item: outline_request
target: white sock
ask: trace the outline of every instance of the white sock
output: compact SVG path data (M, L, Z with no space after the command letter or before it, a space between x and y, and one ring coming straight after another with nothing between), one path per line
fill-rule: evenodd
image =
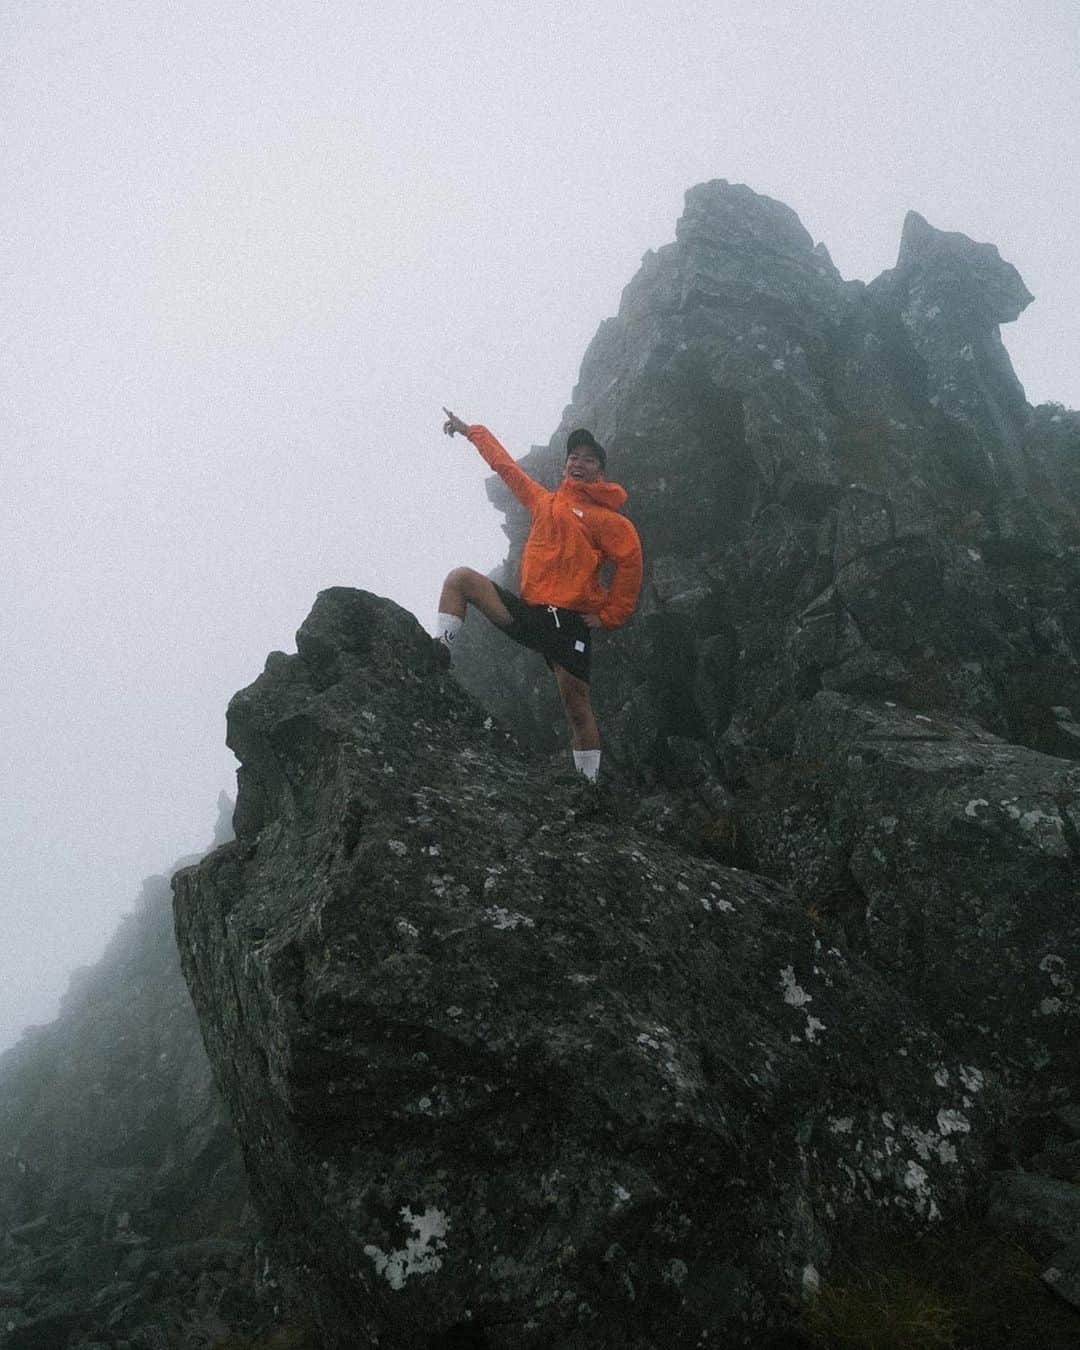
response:
M461 617L451 614L439 612L437 616L436 630L436 637L448 647L451 646L462 626L464 621Z
M601 754L601 749L579 750L572 751L576 770L591 781L596 781L598 776Z

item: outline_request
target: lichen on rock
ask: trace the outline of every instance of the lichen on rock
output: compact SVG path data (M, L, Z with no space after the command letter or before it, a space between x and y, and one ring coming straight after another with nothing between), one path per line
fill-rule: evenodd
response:
M633 1334L689 1347L707 1330L736 1344L803 1289L805 1269L826 1267L837 1227L859 1212L869 1224L896 1213L931 1222L959 1206L1000 1106L994 1090L964 1096L961 1066L908 1002L854 958L823 944L794 895L763 879L676 850L637 828L591 787L561 781L520 751L433 663L423 634L408 615L371 595L340 589L321 595L290 657L278 657L229 707L230 742L242 757L238 839L176 879L179 947L220 1083L237 1124L257 1206L280 1263L315 1306L328 1346L356 1345L358 1333L409 1347L464 1323L484 1330L490 1345L624 1345ZM842 1132L828 1124L840 1112L851 1122Z

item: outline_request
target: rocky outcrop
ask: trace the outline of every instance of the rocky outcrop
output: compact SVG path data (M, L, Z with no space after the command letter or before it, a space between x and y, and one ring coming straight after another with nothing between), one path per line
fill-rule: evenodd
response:
M1009 1127L1000 1135L1001 1159L1039 1174L1051 1143L1066 1147L1054 1120L1080 1098L1075 1064L1080 710L1080 415L1054 404L1030 408L999 337L1032 299L1016 270L992 248L908 215L896 266L868 286L845 281L787 208L742 187L714 181L691 190L673 243L649 255L586 353L578 386L549 447L535 449L523 462L543 477L572 426L590 425L608 447L612 474L626 485L648 560L641 607L633 624L597 643L594 689L609 765L644 790L637 816L649 829L794 887L832 943L863 958L913 1002L958 1053L996 1069L1014 1096ZM554 746L562 723L549 681L534 661L474 621L458 641L464 683L536 746ZM490 495L506 515L511 548L501 578L513 586L528 523L495 481ZM1074 1255L1059 1262L1058 1292L1076 1288Z
M214 1087L191 1001L181 976L173 936L168 877L148 878L134 912L125 920L99 963L74 975L56 1022L29 1031L0 1061L0 1345L5 1350L55 1350L86 1345L152 1350L161 1345L203 1350L230 1330L252 1326L262 1315L254 1300L253 1224L233 1133ZM224 818L218 839L230 836Z
M198 1348L269 1321L279 1294L317 1319L325 1347L789 1345L798 1307L830 1273L836 1248L884 1227L912 1231L972 1209L1034 1251L1048 1288L1080 1305L1080 1080L1075 1063L1080 767L1080 413L1028 405L999 338L1032 297L995 249L907 217L897 266L869 286L845 281L787 206L721 181L691 190L674 242L650 254L590 346L561 428L525 464L544 478L571 425L589 424L605 442L645 543L647 575L639 617L598 644L594 689L606 740L608 785L595 792L534 755L555 745L561 720L543 667L471 619L459 641L458 679L440 673L412 616L363 591L325 591L297 638L229 708L229 740L241 762L235 838L176 878L176 921L185 976L240 1150L217 1097L175 956L163 879L156 877L99 966L75 979L60 1018L0 1059L0 1350ZM512 585L528 521L495 482L512 544L503 577ZM265 1244L256 1259L248 1187Z
M764 1344L825 1270L838 1232L902 1217L916 1223L956 1213L981 1174L1002 1101L978 1060L956 1054L908 997L824 934L801 893L671 847L626 819L617 798L551 775L435 667L429 640L409 614L364 592L325 591L297 635L297 655L277 655L229 707L229 742L241 762L236 839L175 879L178 944L219 1083L237 1128L262 1228L295 1292L314 1309L326 1347L451 1345L596 1347Z
M998 336L1000 327L1031 300L1018 274L995 250L908 216L897 267L869 286L844 281L787 207L721 180L691 190L675 242L648 256L624 293L618 316L602 324L583 361L579 384L549 449L534 450L523 462L535 475L548 475L571 426L590 425L610 450L611 474L626 485L647 558L646 584L638 619L599 646L594 684L609 753L635 776L677 781L682 741L698 740L730 786L742 781L744 749L760 754L778 717L820 689L901 702L916 711L972 718L997 735L1049 754L1076 754L1072 723L1080 714L1080 555L1077 415L1056 407L1030 410ZM561 720L549 686L526 654L505 650L482 625L468 625L459 644L466 686L537 743L550 746ZM502 577L513 586L528 522L495 480L491 496L507 512L511 549Z
M926 364L932 403L950 416L979 429L989 450L996 442L1007 452L1016 488L1024 487L1014 455L1023 442L1028 410L1026 399L1000 338L1000 324L1014 321L1033 299L1014 267L1001 259L994 245L977 243L961 234L938 231L914 211L905 220L897 266L873 282L873 291L898 313L919 355ZM1007 470L1000 477L1009 482Z
M915 712L889 701L875 703L823 691L789 719L790 751L775 767L775 777L756 810L748 804L741 817L745 848L767 872L807 888L852 944L896 987L906 989L935 1026L948 1029L949 1039L1018 1084L1048 1071L1060 1081L1075 1082L1075 1049L1080 1006L1076 991L1080 950L1080 764L1005 742L973 724ZM778 797L785 803L779 814L771 806Z

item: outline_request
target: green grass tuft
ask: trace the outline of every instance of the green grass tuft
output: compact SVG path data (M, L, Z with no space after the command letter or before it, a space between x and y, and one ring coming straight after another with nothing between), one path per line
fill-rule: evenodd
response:
M973 1223L912 1239L878 1238L837 1268L803 1315L803 1329L817 1350L1077 1350L1080 1345L1080 1315L1049 1291L1039 1279L1040 1265L1019 1246Z

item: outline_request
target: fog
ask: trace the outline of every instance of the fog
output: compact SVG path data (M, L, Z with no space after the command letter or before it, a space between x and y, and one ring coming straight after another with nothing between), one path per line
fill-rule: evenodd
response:
M516 4L210 3L206 0L12 0L0 15L0 340L0 563L3 567L0 797L0 1047L28 1023L50 1019L73 966L94 960L146 876L210 842L220 789L233 790L234 761L223 743L225 704L295 632L320 588L346 583L389 595L430 624L440 576L457 562L490 569L504 540L483 488L486 470L469 447L440 435L441 404L492 427L516 454L549 438L569 397L585 346L648 250L672 239L685 188L714 176L743 182L792 206L846 276L868 279L894 264L904 212L994 243L1019 269L1037 302L1003 334L1030 399L1080 404L1076 144L1080 136L1080 14L1072 0L1039 4L796 0Z

